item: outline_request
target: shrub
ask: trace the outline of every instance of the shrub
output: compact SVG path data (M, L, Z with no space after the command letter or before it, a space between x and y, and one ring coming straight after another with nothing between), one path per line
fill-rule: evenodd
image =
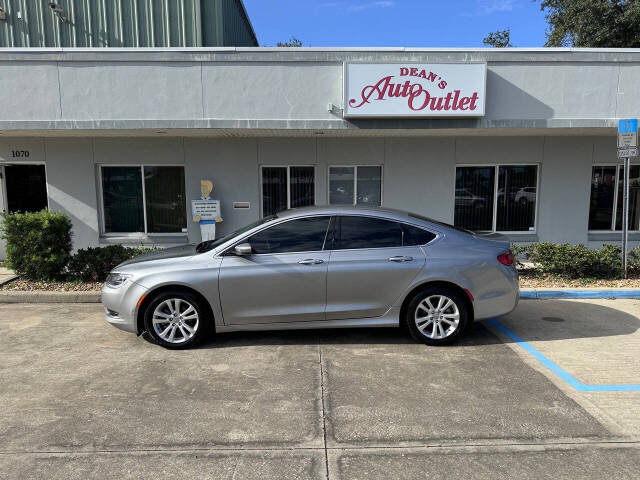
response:
M117 265L127 260L153 250L149 248L128 248L121 245L112 245L105 247L93 247L79 250L73 256L69 262L67 270L68 275L75 279L85 281L104 281L109 272Z
M539 267L543 272L570 278L618 278L621 274L621 247L614 245L606 244L600 249L590 249L583 245L543 243L529 245L526 250L527 257Z
M640 247L636 247L636 248L630 251L628 255L628 272L635 274L640 274Z
M71 221L65 214L53 212L46 209L35 213L2 213L3 223L1 230L2 238L6 240L6 264L19 275L31 280L50 280L59 278L69 259L72 246L71 239Z

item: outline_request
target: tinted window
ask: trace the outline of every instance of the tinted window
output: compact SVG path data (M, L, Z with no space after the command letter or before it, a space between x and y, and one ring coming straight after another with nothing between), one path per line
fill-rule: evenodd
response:
M397 222L369 217L347 216L340 217L339 228L336 237L336 242L333 249L354 249L371 248L398 247L402 246L403 238L403 231L401 227Z
M402 228L404 233L403 242L403 246L416 246L423 245L429 242L435 238L435 234L427 231L420 228L404 224L402 224Z
M282 253L295 252L318 251L322 249L330 217L326 216L322 217L311 217L294 220L282 223L266 229L250 237L248 241L252 248L254 254Z

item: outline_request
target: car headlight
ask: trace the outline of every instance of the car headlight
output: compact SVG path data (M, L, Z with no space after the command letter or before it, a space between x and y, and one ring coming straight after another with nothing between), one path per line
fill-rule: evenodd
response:
M106 281L106 285L112 288L117 288L121 286L125 283L127 279L131 278L132 275L128 274L118 273L110 273L107 277Z

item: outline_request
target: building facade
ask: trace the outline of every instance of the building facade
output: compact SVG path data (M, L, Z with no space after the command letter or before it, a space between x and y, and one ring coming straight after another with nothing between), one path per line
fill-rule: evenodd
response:
M67 213L74 223L74 248L113 244L168 246L200 241L200 229L191 216L191 201L201 196L200 180L210 180L224 220L216 229L219 236L284 208L318 204L365 204L404 209L473 230L503 232L516 242L551 241L597 245L620 242L622 166L616 155L617 118L637 118L640 107L640 50L536 49L421 50L417 49L230 48L186 50L69 49L0 51L0 152L2 209L13 211L46 208ZM630 235L632 247L640 241L640 163L631 168Z
M124 1L102 0L0 0L0 47L40 48L45 47L210 47L236 46L245 47L258 46L256 35L241 0L128 0Z

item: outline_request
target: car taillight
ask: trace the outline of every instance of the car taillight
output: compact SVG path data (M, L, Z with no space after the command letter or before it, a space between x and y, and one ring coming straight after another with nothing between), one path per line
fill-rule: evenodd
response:
M513 265L514 263L514 256L511 250L507 252L503 253L497 257L498 261L504 265L509 266Z

